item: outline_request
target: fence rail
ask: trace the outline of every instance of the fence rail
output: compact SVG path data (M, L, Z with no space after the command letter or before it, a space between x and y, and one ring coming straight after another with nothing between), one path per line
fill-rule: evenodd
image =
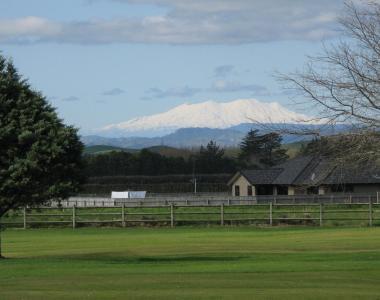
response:
M274 225L280 224L329 225L353 225L358 224L371 226L380 224L380 204L371 202L365 203L354 203L344 204L340 203L316 204L280 204L271 202L267 204L241 205L201 205L197 206L179 205L132 207L123 205L115 207L79 207L75 206L62 208L50 207L28 208L11 211L0 220L5 227L20 227L25 229L32 227L60 226L65 225L74 228L87 225L100 225L104 224L124 227L148 224L152 226L162 225L174 227L179 225L208 223L221 225L247 223Z
M117 199L94 197L72 197L67 200L59 201L61 202L52 201L48 206L55 207L115 207L123 205L128 207L147 206L183 205L194 206L204 205L211 206L224 204L225 205L243 205L266 204L272 203L277 204L328 203L343 203L347 204L354 203L380 203L380 193L370 195L366 194L325 195L294 195L290 196L286 195L268 196L235 197L216 194L204 195L196 196L192 194L188 195L172 196L165 195L161 196L149 197L142 199Z

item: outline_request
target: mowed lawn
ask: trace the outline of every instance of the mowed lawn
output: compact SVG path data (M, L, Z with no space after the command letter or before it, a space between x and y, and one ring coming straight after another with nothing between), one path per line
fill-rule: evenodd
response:
M212 228L130 228L126 229L106 228L19 230L8 230L3 234L4 254L9 258L0 261L0 299L202 299L380 299L380 228L268 228L246 227Z

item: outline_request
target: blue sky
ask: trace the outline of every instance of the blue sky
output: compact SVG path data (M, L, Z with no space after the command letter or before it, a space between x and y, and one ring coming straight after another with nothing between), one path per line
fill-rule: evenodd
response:
M292 102L273 77L275 72L290 72L303 67L307 56L319 53L322 48L322 41L329 43L338 37L336 18L344 3L339 0L266 0L64 0L1 0L0 5L0 50L5 55L13 58L15 64L36 89L41 90L57 109L60 116L68 123L79 127L85 133L108 124L121 122L136 117L165 111L184 102L193 103L209 100L228 101L240 98L255 98L262 101L276 101L294 110Z

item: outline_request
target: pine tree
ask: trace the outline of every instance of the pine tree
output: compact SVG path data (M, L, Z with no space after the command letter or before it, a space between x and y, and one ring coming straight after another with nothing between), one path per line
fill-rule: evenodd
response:
M0 218L9 210L24 206L29 206L42 204L52 199L62 199L67 197L78 189L82 177L81 168L82 163L81 156L83 146L79 139L75 128L64 125L57 115L53 107L47 103L46 98L40 93L32 89L26 80L19 75L12 62L6 59L0 55L0 184ZM0 241L0 257L1 255L1 239Z
M286 150L281 148L282 137L276 133L271 133L260 135L258 130L250 130L245 137L242 142L240 146L241 151L239 157L241 164L245 167L254 167L258 168L272 166L284 162L288 157L286 154Z
M258 162L258 158L261 151L262 144L261 143L261 139L259 135L259 131L257 130L250 130L247 134L243 140L240 145L240 150L239 159L241 163L246 164L257 164Z

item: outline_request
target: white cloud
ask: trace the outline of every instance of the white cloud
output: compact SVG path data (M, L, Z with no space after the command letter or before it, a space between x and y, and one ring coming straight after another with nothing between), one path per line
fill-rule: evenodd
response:
M0 19L0 41L7 42L27 41L32 42L36 40L40 40L42 38L53 38L59 34L62 29L60 24L42 18L31 16L22 18L14 19Z
M265 0L150 0L106 0L110 2L124 2L130 5L148 4L164 6L168 9L166 14L144 17L109 19L95 19L72 22L61 22L32 16L15 19L0 19L0 43L52 42L82 44L123 43L153 43L176 44L235 44L285 40L318 40L324 37L330 37L335 35L336 17L342 6L342 0ZM94 5L98 2L93 0Z

